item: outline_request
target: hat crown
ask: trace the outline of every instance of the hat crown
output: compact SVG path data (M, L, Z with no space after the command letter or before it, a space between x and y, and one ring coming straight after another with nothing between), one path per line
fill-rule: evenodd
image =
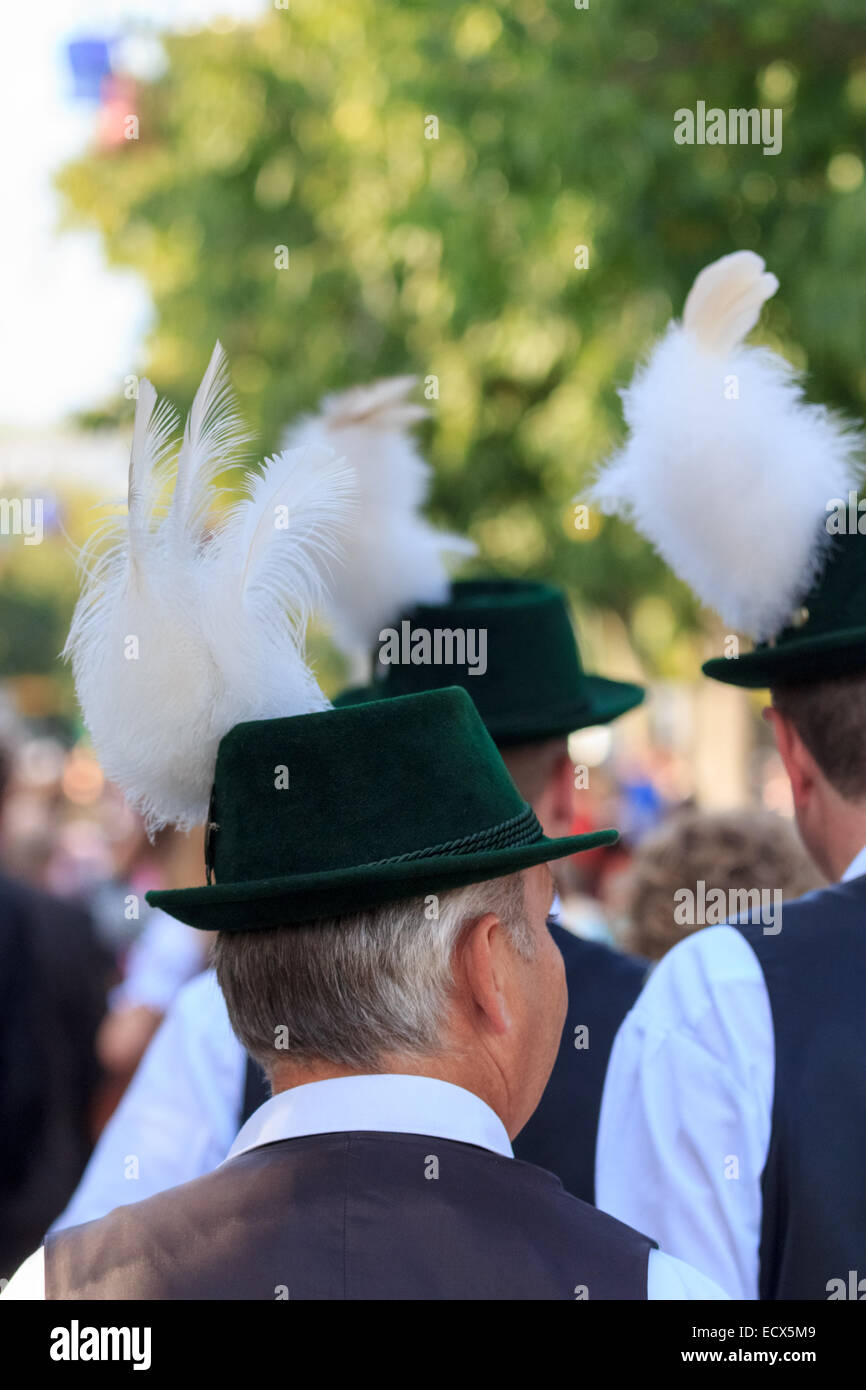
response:
M256 881L334 872L434 855L531 843L541 837L540 825L514 785L468 695L460 688L452 688L305 715L238 724L220 742L211 808L210 863L216 883Z
M862 627L864 610L866 606L866 535L853 531L834 536L829 542L820 574L802 601L804 610L808 612L809 635ZM803 636L806 623L800 621L783 630L789 636Z
M458 685L468 692L489 731L500 743L534 737L537 730L571 729L592 716L592 702L564 596L556 589L538 582L486 579L455 582L446 603L416 605L386 630L377 651L373 691L383 698Z
M863 615L866 610L866 534L855 527L829 537L819 574L782 630L770 642L757 644L754 649L735 659L716 657L703 664L704 673L720 682L751 688L762 688L789 683L813 682L862 673L866 668L866 625Z

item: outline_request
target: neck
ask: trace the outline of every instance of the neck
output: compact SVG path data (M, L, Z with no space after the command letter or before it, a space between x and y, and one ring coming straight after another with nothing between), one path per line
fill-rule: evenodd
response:
M832 881L839 881L866 843L866 810L858 807L855 811L843 817L838 817L835 824L827 828L832 832L826 836L824 846L826 866L825 870Z

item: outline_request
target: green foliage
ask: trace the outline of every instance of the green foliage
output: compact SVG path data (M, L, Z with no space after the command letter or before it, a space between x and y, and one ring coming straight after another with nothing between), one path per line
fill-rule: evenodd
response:
M705 262L741 246L757 249L781 279L782 290L766 311L764 336L809 369L811 391L836 405L863 410L866 378L860 352L866 305L860 246L866 206L861 157L866 109L866 51L861 0L670 1L651 10L637 0L592 0L585 11L566 0L512 0L496 5L364 0L338 6L297 0L249 28L170 37L166 75L139 94L140 138L88 156L63 171L61 185L70 219L100 227L111 261L143 273L158 310L146 366L160 389L187 403L218 335L227 347L244 408L261 432L263 453L275 449L281 425L329 390L407 368L440 381L427 442L437 475L432 512L480 541L484 567L555 578L593 603L628 613L637 595L653 590L672 603L680 620L694 615L684 592L626 527L609 523L585 540L572 524L572 504L593 465L622 435L617 391ZM758 146L678 146L673 141L674 111L701 101L720 107L782 107L783 151L771 158ZM289 248L289 268L274 268L278 246ZM573 265L579 245L588 246L589 268ZM439 119L438 139L424 138L429 116Z
M6 583L0 591L0 676L5 678L23 675L45 674L56 675L57 656L63 646L70 616L70 607L59 594L36 592Z
M58 659L65 643L80 580L73 536L87 537L94 528L94 508L103 500L76 486L42 495L44 532L39 545L28 544L18 533L0 534L0 682L24 676L49 676L45 688L40 687L37 713L75 717L76 707L70 667Z

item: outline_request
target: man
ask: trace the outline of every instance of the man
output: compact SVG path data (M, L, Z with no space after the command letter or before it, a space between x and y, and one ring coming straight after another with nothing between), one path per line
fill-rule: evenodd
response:
M739 253L704 271L687 302L683 328L673 330L626 402L635 431L612 491L628 487L633 464L656 499L656 517L642 526L701 597L756 641L745 655L729 637L727 656L706 662L705 674L729 684L772 692L767 716L791 785L796 821L806 849L833 885L785 905L780 922L754 911L696 934L673 949L657 967L617 1037L604 1090L597 1167L599 1204L625 1220L634 1221L720 1283L733 1298L796 1299L860 1298L866 1235L866 1062L863 1044L863 1006L866 984L866 541L854 527L839 528L839 511L856 479L856 437L803 399L779 359L738 345L775 283L752 253ZM660 377L683 346L688 348L689 391L671 377L669 393ZM660 435L683 409L692 419L675 419L682 444L662 450ZM669 474L676 474L677 505L694 520L674 528ZM641 411L644 389L652 390L653 424ZM734 379L739 393L722 407L724 382ZM741 465L752 471L748 486L737 475ZM665 478L652 462L663 458Z
M228 1160L213 1173L82 1226L56 1233L10 1284L6 1297L41 1297L57 1299L617 1299L722 1297L711 1282L653 1249L651 1241L567 1194L552 1174L512 1159L509 1138L521 1130L543 1092L557 1050L566 1010L565 969L545 924L553 892L547 861L614 840L615 831L549 840L512 782L466 692L456 688L288 718L239 724L221 740L213 785L208 887L152 893L152 901L195 927L218 929L217 971L234 1029L270 1076L274 1094L246 1124ZM290 788L274 786L274 766L291 768Z
M584 672L563 595L546 585L510 580L480 580L455 583L448 602L416 605L393 629L383 629L382 652L394 632L410 644L444 631L463 638L464 656L484 650L484 663L448 663L378 662L373 685L344 692L338 706L460 683L472 697L517 786L551 838L567 834L573 821L574 776L566 736L573 729L606 723L640 703L642 688ZM99 1142L84 1179L57 1226L74 1225L207 1172L222 1162L243 1122L270 1094L260 1065L245 1056L232 1028L212 972L184 988ZM569 1004L554 1070L538 1107L514 1142L516 1156L554 1172L573 1195L593 1201L595 1142L603 1079L615 1032L637 996L645 975L644 963L595 942L582 940L552 920L549 928L565 962Z

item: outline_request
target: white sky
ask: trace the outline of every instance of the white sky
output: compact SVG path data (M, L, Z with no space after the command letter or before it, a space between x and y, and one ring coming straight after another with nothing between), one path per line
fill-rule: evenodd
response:
M72 99L72 81L64 46L71 38L128 36L152 28L194 28L219 16L250 18L266 7L268 0L135 0L122 4L107 0L37 0L4 10L4 42L0 49L0 117L4 210L0 225L0 304L4 309L0 334L0 429L49 431L73 411L96 405L115 391L126 372L138 364L138 351L149 321L150 303L145 287L134 275L106 269L95 233L58 233L58 201L50 184L54 169L86 147L95 121L95 105ZM146 60L148 51L139 38L139 54Z

